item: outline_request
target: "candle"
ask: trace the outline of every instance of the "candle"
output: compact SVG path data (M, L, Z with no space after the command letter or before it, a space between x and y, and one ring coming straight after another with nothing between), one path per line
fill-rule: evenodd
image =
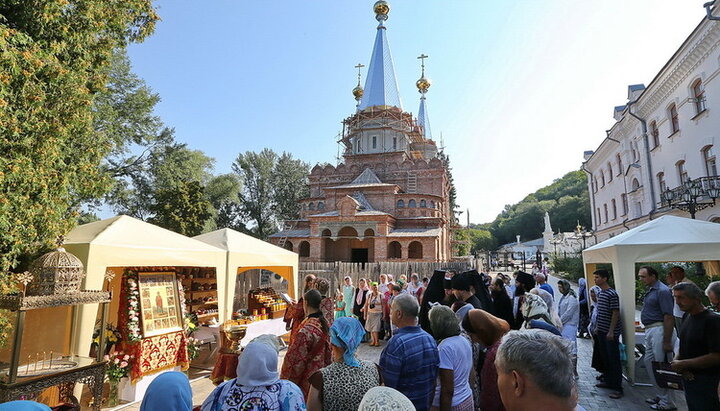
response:
M28 362L26 366L26 375L30 374L29 373L30 366L31 360L31 355L28 355Z
M46 357L46 352L43 352L41 367L41 369L45 369Z
M50 369L52 369L53 351L50 351L49 370Z
M34 372L38 371L37 370L37 366L39 361L39 353L36 353L35 360L36 360L34 364Z

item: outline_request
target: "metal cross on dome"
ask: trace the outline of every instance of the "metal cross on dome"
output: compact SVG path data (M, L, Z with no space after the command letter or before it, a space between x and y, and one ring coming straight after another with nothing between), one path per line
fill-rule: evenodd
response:
M358 86L360 86L361 78L361 69L366 66L364 64L358 63L354 68L358 69Z
M430 57L424 54L422 54L416 58L421 60L421 66L422 72L421 76L424 76L424 68L425 68L424 64L424 60L427 58L429 58Z

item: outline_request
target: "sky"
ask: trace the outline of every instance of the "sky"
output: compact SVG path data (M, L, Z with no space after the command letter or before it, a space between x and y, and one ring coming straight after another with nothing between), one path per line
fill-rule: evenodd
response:
M511 204L581 166L583 151L596 149L613 123L613 106L626 104L628 84L649 83L705 15L704 0L612 0L594 1L558 0L445 0L393 0L386 25L404 110L417 114L420 96L414 84L420 75L418 55L427 54L426 75L434 82L426 98L433 137L442 140L450 159L460 207L469 210L471 223L491 222L506 204ZM370 0L262 0L163 0L154 2L162 19L151 37L128 48L133 68L162 99L155 109L167 126L176 128L176 139L215 158L215 174L228 173L238 153L270 148L278 152L286 151L311 164L336 161L341 120L353 114L356 106L351 91L357 80L356 63L368 65L377 26Z

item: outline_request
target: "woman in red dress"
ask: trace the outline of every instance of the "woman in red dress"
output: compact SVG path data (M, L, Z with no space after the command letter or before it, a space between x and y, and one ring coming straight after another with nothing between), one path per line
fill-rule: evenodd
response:
M304 294L304 311L307 315L300 325L298 332L291 341L284 359L280 378L290 380L299 386L307 399L310 387L309 378L317 371L331 363L332 357L329 339L329 327L320 309L322 298L319 292L313 289Z
M289 304L284 315L283 319L286 324L286 329L291 331L290 336L290 341L291 341L299 329L302 322L305 317L305 314L303 306L303 296L297 302ZM312 289L316 278L314 274L307 274L304 280L304 287L303 294Z

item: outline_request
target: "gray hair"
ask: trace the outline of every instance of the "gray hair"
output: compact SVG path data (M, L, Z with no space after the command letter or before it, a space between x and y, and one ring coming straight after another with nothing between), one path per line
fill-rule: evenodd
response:
M430 326L432 330L433 336L439 340L459 335L461 331L458 318L452 310L451 308L443 305L438 305L431 308L429 312L429 318Z
M497 352L495 363L497 367L507 373L514 371L525 375L541 390L557 397L564 398L569 398L573 395L574 381L573 366L571 360L571 351L569 342L560 337L540 329L524 329L526 330L511 331L503 337Z
M703 293L701 289L697 285L693 283L678 283L671 289L674 291L682 291L688 298L694 299L698 301L702 301Z
M714 281L709 284L705 291L706 295L708 295L708 297L711 292L716 295L715 296L716 298L720 298L720 281Z
M396 308L402 312L404 316L413 317L417 317L419 313L420 308L417 299L413 296L409 294L400 294L393 299L393 305L396 305Z

